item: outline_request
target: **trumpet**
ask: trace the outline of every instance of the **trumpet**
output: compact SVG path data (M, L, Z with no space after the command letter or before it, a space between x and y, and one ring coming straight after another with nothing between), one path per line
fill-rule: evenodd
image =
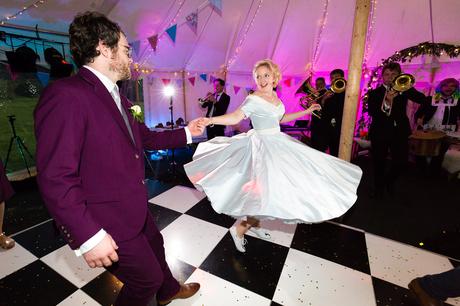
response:
M212 93L209 92L204 98L198 98L198 100L201 106L202 105L204 104L202 103L208 102L209 99L216 94L216 92Z

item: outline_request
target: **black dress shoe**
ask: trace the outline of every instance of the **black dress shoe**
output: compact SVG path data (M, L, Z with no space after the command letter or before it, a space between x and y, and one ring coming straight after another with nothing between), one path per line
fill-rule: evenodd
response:
M411 281L408 286L410 291L415 297L420 305L421 306L442 306L444 305L443 301L441 301L432 297L424 290L420 284L420 278L416 278Z

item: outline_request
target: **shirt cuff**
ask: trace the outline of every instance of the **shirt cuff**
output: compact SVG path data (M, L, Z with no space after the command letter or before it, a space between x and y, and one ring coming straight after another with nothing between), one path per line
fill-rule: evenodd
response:
M184 128L186 135L187 144L191 144L192 142L192 136L190 131L188 127L186 127Z
M77 257L81 256L92 249L93 248L103 240L106 234L106 230L102 229L101 230L88 240L84 243L81 245L79 249L74 250L74 251Z

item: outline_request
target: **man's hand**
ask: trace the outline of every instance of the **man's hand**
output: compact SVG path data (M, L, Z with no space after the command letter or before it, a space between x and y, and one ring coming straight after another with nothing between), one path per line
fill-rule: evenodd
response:
M391 106L395 97L400 94L399 93L399 92L392 90L388 91L385 97L385 101L388 106Z
M113 262L118 262L118 256L116 252L118 247L112 237L108 234L106 234L102 241L89 251L83 254L83 256L89 267L93 268L97 267L101 267L105 266L106 267L111 266Z
M198 136L202 134L204 130L205 125L203 123L203 119L205 118L197 118L193 120L189 122L189 123L187 126L192 136Z

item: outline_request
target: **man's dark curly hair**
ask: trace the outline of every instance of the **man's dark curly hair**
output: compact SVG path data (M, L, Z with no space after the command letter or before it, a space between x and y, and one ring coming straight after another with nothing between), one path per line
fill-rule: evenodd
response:
M70 49L74 60L77 66L80 67L86 64L93 62L94 58L100 55L100 53L96 48L101 40L105 45L115 51L116 51L120 37L121 29L118 24L113 22L100 12L87 12L78 14L74 19L69 28L70 44Z

